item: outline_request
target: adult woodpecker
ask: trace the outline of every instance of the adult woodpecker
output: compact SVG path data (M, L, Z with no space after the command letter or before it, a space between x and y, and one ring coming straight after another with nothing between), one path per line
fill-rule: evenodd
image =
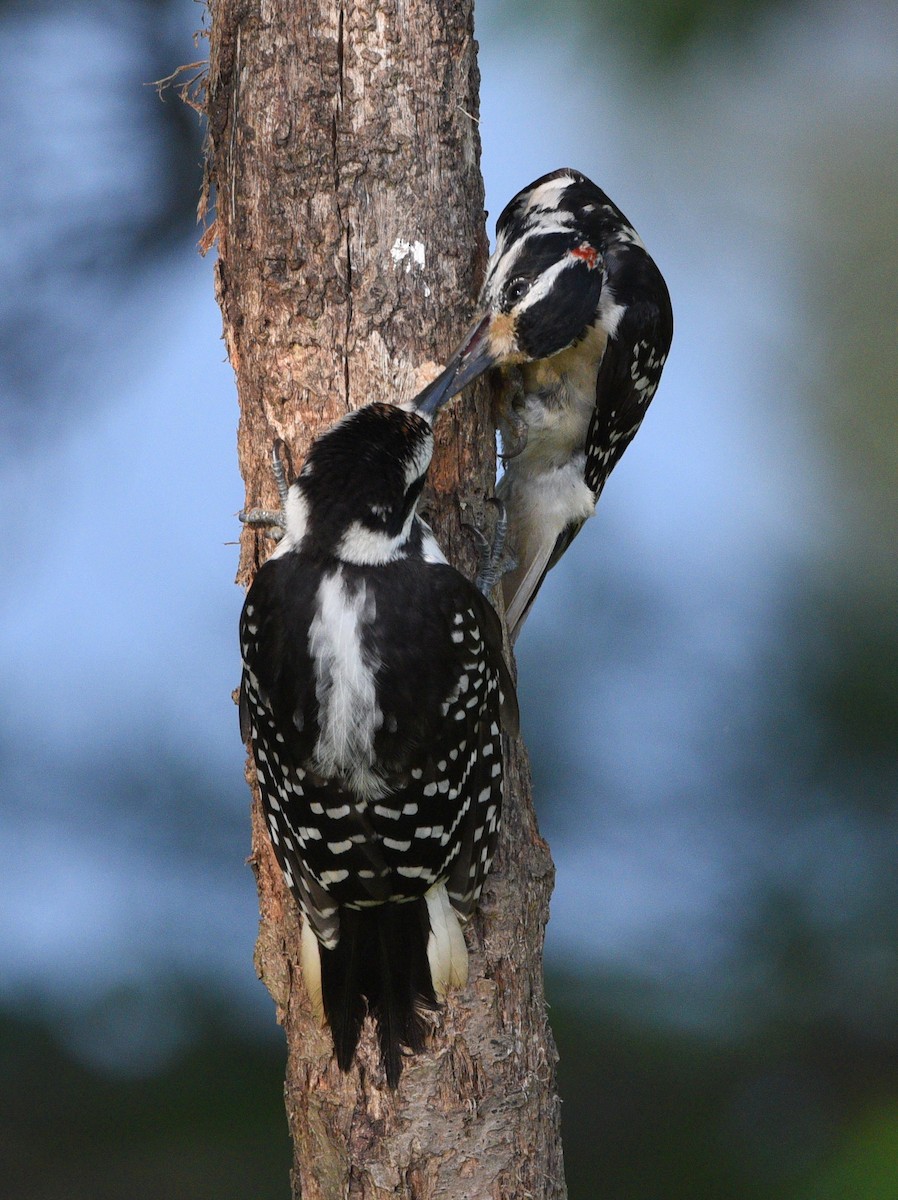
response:
M479 301L480 315L458 351L462 361L453 386L459 389L493 365L501 371L501 394L497 414L506 468L496 490L508 513L508 547L517 564L502 581L511 640L515 640L548 570L556 564L593 510L606 480L637 431L659 383L673 334L672 311L666 282L633 226L605 193L580 172L567 168L545 175L518 193L498 218L496 244Z
M243 668L240 695L240 732L252 745L262 803L276 858L302 911L302 969L312 1004L330 1025L339 1067L349 1070L367 1013L375 1023L388 1086L398 1086L404 1049L419 1051L424 1043L427 1010L467 978L467 953L462 927L475 910L497 841L503 777L501 731L518 727L514 687L504 662L499 617L477 587L447 563L427 525L415 513L433 451L432 418L451 393L453 363L408 406L374 403L346 416L314 442L296 480L288 488L281 477L283 537L248 589L239 626ZM249 514L243 519L267 522L273 514Z

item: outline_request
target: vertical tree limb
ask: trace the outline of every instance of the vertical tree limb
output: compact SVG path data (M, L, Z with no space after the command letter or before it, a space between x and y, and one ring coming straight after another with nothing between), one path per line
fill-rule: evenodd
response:
M466 324L487 258L477 122L479 80L470 0L212 0L208 117L211 177L216 187L217 292L240 401L238 452L249 504L276 504L268 457L274 437L283 437L299 464L312 438L347 411L373 400L401 400L412 396L419 363L444 359ZM288 1037L287 1110L294 1146L294 1196L312 1200L564 1198L558 1103L554 1090L555 1050L544 1012L541 945L553 875L550 856L535 827L524 749L509 746L501 849L470 934L471 982L451 999L435 1025L430 1052L409 1060L396 1094L383 1089L371 1029L363 1035L358 1068L343 1076L333 1060L329 1035L311 1016L301 980L297 913L273 857L254 792L253 851L262 916L256 959ZM427 508L451 561L470 574L475 553L460 525L480 514L494 480L494 435L487 404L465 396L441 416ZM268 550L253 532L244 530L238 579L247 584Z

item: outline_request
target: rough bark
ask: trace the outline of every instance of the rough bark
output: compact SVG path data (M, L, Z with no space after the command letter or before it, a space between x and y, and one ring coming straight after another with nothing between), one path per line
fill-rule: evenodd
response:
M418 364L444 358L468 321L487 256L477 122L478 83L471 0L213 0L208 91L209 170L216 189L217 292L240 401L238 452L250 505L276 505L268 457L274 437L284 438L297 465L315 435L349 410L375 399L400 400L413 394ZM330 1038L310 1014L298 967L298 915L277 868L254 794L253 856L262 918L255 962L288 1035L287 1112L294 1143L294 1195L310 1200L564 1197L558 1102L554 1088L555 1050L545 1015L541 948L553 875L551 860L534 822L524 748L511 744L500 851L470 935L471 982L436 1019L430 1052L408 1061L398 1092L382 1091L372 1031L363 1034L359 1067L343 1076L332 1059ZM470 573L475 550L461 523L480 520L494 480L494 436L487 402L466 395L441 415L427 508L451 561ZM244 532L238 581L246 585L268 551L264 539Z

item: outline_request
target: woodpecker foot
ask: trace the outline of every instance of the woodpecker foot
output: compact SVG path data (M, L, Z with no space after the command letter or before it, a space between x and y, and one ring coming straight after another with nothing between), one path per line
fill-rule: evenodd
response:
M278 541L283 535L285 524L285 518L282 511L275 511L258 508L240 510L237 515L239 520L245 525L267 529L266 536Z
M503 502L494 496L488 501L497 508L497 517L491 541L480 529L467 524L465 528L471 530L479 544L479 555L477 571L474 582L481 594L488 597L502 577L518 565L514 557L506 552L506 544L508 525L507 511Z
M238 518L242 523L254 527L271 527L268 536L278 541L283 535L286 524L286 520L284 511L288 489L284 464L280 452L286 448L282 439L278 438L273 443L271 455L272 472L275 479L281 506L278 511L256 508L239 510Z

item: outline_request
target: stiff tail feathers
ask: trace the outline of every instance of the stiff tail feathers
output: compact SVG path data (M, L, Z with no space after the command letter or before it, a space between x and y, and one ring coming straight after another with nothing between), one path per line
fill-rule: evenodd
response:
M531 559L522 563L520 567L508 573L502 581L510 643L514 644L537 593L551 565L550 561L555 545L555 541L547 540L537 547Z
M449 902L444 884L437 884L425 897L402 903L387 903L359 909L341 908L339 941L332 950L319 945L304 921L302 956L303 972L314 1009L325 1016L332 1033L338 1065L346 1072L352 1066L366 1012L374 1018L387 1083L394 1089L398 1086L405 1051L416 1053L423 1049L428 1026L424 1013L435 1010L449 987L462 986L467 978L467 953L459 922Z
M427 953L430 973L436 995L440 1001L444 1000L449 990L453 988L464 988L468 979L468 958L467 949L459 919L451 904L445 884L439 884L430 889L426 896L430 929L427 945Z
M550 537L538 540L536 545L513 546L513 550L521 552L521 561L518 566L503 577L502 584L510 643L514 644L546 575L557 563L582 527L585 519L568 522L554 540Z

